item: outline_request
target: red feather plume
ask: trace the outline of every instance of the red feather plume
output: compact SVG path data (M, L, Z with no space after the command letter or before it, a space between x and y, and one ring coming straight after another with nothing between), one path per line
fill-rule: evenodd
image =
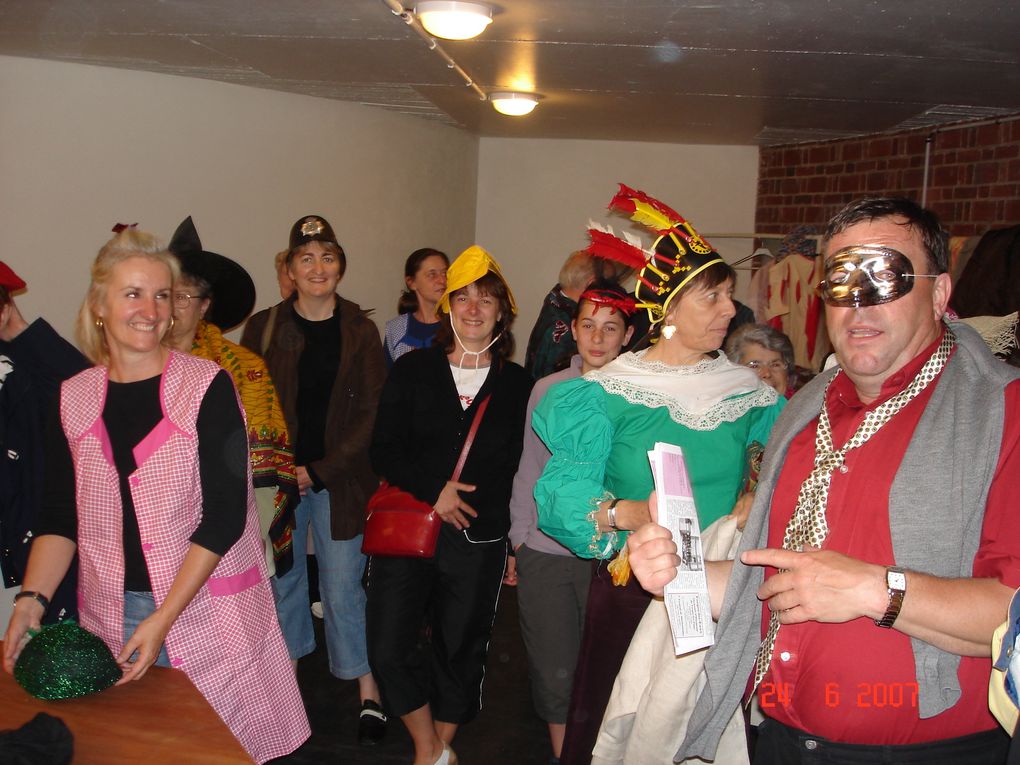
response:
M609 209L620 211L630 216L635 210L634 199L642 202L653 208L666 217L675 225L683 224L686 220L677 212L657 199L651 197L644 192L631 188L620 182L618 192L609 203Z
M640 249L610 234L594 229L589 229L590 245L585 251L590 255L604 259L612 260L622 263L632 269L641 269L646 265L648 259L646 253Z

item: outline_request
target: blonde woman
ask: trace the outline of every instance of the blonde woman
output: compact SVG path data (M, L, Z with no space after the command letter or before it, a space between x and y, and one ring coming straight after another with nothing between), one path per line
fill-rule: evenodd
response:
M96 365L63 383L59 419L48 432L47 487L40 526L5 638L4 668L11 671L30 630L38 627L53 592L77 551L80 558L79 599L81 624L106 642L124 671L122 683L142 678L153 663L184 670L253 758L260 763L293 751L310 735L306 716L277 623L259 535L242 414L230 376L214 363L169 349L164 341L172 323L173 286L180 273L176 259L150 235L127 227L101 249L92 268L91 285L78 317L78 344Z

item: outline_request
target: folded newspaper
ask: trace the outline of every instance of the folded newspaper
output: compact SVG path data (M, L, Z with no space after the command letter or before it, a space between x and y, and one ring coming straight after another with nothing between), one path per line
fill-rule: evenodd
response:
M671 628L675 654L680 655L712 645L715 640L704 560L702 555L701 532L691 486L681 448L675 445L659 442L648 454L652 469L657 497L658 523L670 530L678 548L677 553L681 560L676 576L664 587L664 600Z

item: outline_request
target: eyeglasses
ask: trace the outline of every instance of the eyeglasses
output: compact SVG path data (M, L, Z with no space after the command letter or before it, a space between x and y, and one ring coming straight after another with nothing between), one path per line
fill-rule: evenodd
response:
M787 365L785 361L781 360L774 360L766 363L756 360L752 360L745 363L744 366L756 371L765 367L771 371L776 373L780 372L787 371Z
M192 299L200 300L205 299L208 295L191 295L187 293L175 293L173 299L175 306L182 309L186 309L190 304Z

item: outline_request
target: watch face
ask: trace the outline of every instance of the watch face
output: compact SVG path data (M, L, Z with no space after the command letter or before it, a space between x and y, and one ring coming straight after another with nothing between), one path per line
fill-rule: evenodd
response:
M887 585L889 589L898 590L905 590L906 586L905 574L900 571L889 570L887 573Z

